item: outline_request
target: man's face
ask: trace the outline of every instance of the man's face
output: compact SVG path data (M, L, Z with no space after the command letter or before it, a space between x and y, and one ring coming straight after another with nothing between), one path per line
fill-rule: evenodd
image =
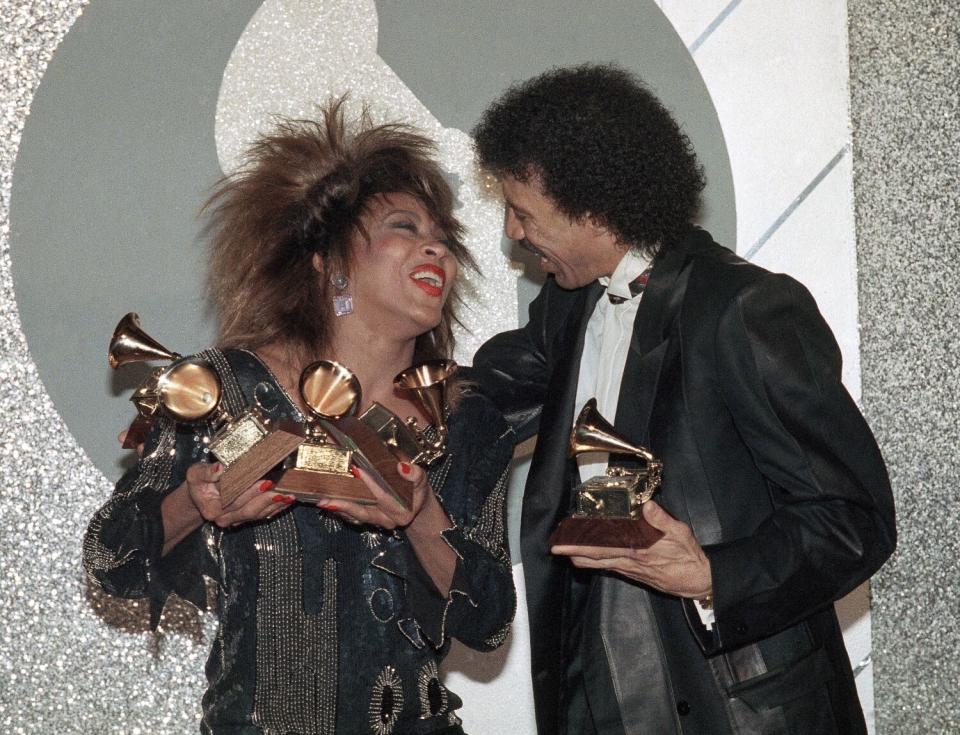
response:
M610 276L624 252L609 233L588 219L581 221L572 220L557 209L552 200L543 193L538 176L531 176L525 183L507 175L501 182L506 205L506 234L540 257L539 265L545 272L554 274L557 284L564 288L571 289L586 285L601 276Z

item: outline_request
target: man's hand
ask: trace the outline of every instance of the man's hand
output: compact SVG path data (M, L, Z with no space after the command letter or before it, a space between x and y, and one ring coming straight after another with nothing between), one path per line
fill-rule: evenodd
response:
M712 594L712 582L709 561L693 534L689 526L675 519L652 500L642 505L642 512L646 521L663 532L664 536L646 549L632 549L584 546L553 546L551 553L568 556L576 567L609 570L675 596L700 599Z
M125 442L128 434L130 430L130 426L119 433L117 438L122 447ZM135 446L135 450L139 458L143 456L144 448L144 443L139 443Z

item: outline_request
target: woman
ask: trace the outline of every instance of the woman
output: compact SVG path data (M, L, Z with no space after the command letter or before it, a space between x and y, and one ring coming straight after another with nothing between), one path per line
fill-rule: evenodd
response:
M88 574L110 594L150 598L155 622L170 591L201 605L205 601L204 575L218 582L219 629L208 662L201 731L209 733L460 733L459 699L439 682L437 667L454 636L475 649L491 650L505 639L516 601L504 531L505 468L512 450L512 435L501 417L480 397L461 389L448 418L448 451L428 472L404 462L398 468L416 487L411 509L405 512L364 475L379 503L370 507L342 501L305 504L273 491L270 480L259 481L226 508L220 504L218 482L223 468L207 460L203 430L162 421L153 431L138 466L120 481L113 495L92 520L83 544ZM460 241L461 227L452 215L453 197L426 139L403 125L373 126L365 116L355 131L347 130L340 102L326 108L321 122L288 122L253 147L243 169L223 181L208 204L212 239L209 284L219 317L219 349L202 352L215 366L235 411L254 404L271 418L304 421L305 409L296 388L303 367L320 358L335 360L355 371L363 389L363 407L374 401L427 425L421 407L393 388L394 375L419 360L450 355L457 261L472 263Z

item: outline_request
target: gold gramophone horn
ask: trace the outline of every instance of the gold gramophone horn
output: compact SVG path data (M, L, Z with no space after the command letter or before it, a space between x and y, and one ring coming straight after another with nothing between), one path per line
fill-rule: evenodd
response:
M432 441L427 438L413 417L406 419L407 426L415 433L420 450L413 461L426 465L431 463L444 454L448 431L444 417L446 402L446 382L457 369L457 365L453 360L435 359L411 367L398 374L394 379L394 386L400 389L414 391L436 431L436 436Z
M175 360L181 358L179 354L169 351L145 332L142 328L137 313L130 312L123 317L117 325L111 339L108 351L108 360L110 367L115 369L129 363L162 359L167 360Z
M425 409L427 414L439 433L446 430L443 414L445 405L445 381L454 374L457 369L457 365L453 360L437 359L430 360L402 371L394 379L394 385L398 388L415 392Z
M595 397L591 398L584 406L576 420L569 444L569 456L572 457L585 452L604 452L637 455L649 462L657 461L655 456L645 447L630 442L618 435L615 429L598 411Z
M333 361L321 360L307 366L301 374L299 389L305 404L317 416L327 419L337 419L352 413L359 404L361 395L361 386L355 375L346 367Z

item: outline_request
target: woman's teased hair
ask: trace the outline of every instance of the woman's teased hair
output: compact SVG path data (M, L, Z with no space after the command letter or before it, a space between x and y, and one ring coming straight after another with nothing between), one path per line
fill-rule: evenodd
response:
M450 250L459 262L476 267L462 243L463 228L453 215L454 196L434 158L434 143L407 125L396 123L373 126L365 110L353 127L344 122L343 97L326 104L318 121L284 120L275 133L261 137L250 149L238 171L220 181L204 208L209 215L211 242L208 287L219 314L219 346L255 349L277 341L284 342L296 357L307 361L321 357L331 338L333 314L330 272L350 273L352 262L351 246L359 239L368 239L359 219L378 194L405 193L418 198L448 240ZM417 339L417 354L423 358L449 356L453 347L454 305L458 299L454 290L444 305L440 325ZM323 256L327 277L321 276L311 264L315 252Z
M559 210L574 220L588 217L614 233L621 242L652 254L661 246L668 246L687 232L697 211L705 181L689 140L659 100L632 74L614 65L586 65L554 69L510 88L487 109L473 132L480 164L498 176L510 176L524 183L534 177Z

